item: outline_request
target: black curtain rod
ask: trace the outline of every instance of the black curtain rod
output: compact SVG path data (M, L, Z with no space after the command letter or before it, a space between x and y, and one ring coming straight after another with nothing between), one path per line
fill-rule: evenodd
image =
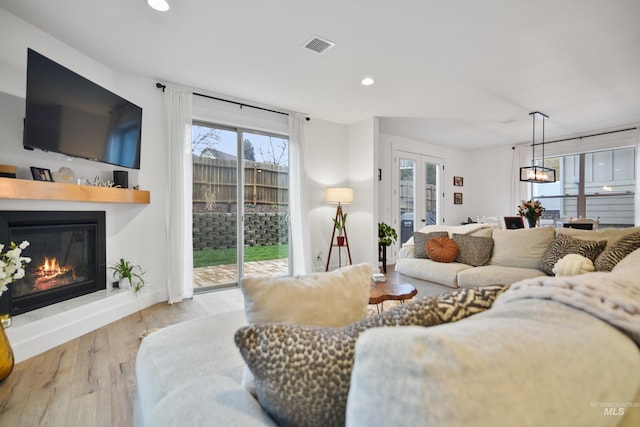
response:
M547 142L545 140L544 145L560 142L563 142L573 140L586 138L599 136L629 131L636 130L639 128L637 127L632 127L630 128L610 131L587 135L556 140L551 141ZM532 145L535 146L539 145L543 145L542 141L537 143L533 143Z
M240 108L247 107L260 110L284 115L289 116L289 113L274 110L252 105L238 102L221 98L199 93L193 92L193 96L194 95L233 104L240 106ZM164 92L167 86L158 82L155 86L160 89ZM304 118L308 121L310 120L309 117Z

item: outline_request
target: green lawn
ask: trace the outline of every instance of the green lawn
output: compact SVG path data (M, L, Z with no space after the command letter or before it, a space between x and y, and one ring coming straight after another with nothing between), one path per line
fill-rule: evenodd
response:
M227 264L235 264L237 261L237 253L236 249L220 249L218 250L208 250L194 251L193 258L194 268L218 265ZM270 246L249 246L244 248L244 257L246 262L267 260L288 258L288 245L274 245Z

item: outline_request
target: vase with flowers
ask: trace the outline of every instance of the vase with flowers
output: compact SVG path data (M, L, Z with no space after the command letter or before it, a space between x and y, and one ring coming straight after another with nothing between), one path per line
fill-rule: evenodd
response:
M24 266L32 260L28 257L22 257L22 251L29 246L29 242L25 241L18 245L12 241L7 251L3 253L5 246L0 243L0 296L9 288L6 286L24 277L25 273ZM0 382L7 378L12 371L14 364L14 356L8 339L4 330L4 326L0 323Z
M530 228L534 228L545 209L542 205L539 200L530 200L524 201L518 206L518 214L521 216L526 218L528 222Z

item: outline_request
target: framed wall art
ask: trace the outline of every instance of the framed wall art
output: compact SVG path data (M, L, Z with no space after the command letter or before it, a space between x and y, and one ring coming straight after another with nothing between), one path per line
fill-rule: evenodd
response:
M454 193L454 204L463 204L463 193L459 193L458 192Z
M453 185L456 186L463 186L463 177L455 176L453 178Z
M30 167L33 179L39 181L46 181L53 182L51 171L49 169L34 167Z

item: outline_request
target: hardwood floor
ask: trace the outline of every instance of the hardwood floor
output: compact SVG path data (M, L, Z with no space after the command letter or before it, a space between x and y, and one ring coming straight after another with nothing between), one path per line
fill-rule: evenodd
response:
M146 331L199 317L243 308L242 294L238 288L194 296L192 300L172 305L160 303L133 314L16 365L13 372L0 386L0 426L24 427L39 426L106 426L131 426L136 383L134 367L141 334Z
M132 427L133 404L136 385L135 361L142 333L153 329L204 316L243 308L243 297L238 288L197 295L192 299L176 304L159 303L20 363L16 365L13 372L0 386L0 426L25 427L42 426L89 427L93 426L116 427ZM387 281L398 284L402 281L391 265L387 269Z

